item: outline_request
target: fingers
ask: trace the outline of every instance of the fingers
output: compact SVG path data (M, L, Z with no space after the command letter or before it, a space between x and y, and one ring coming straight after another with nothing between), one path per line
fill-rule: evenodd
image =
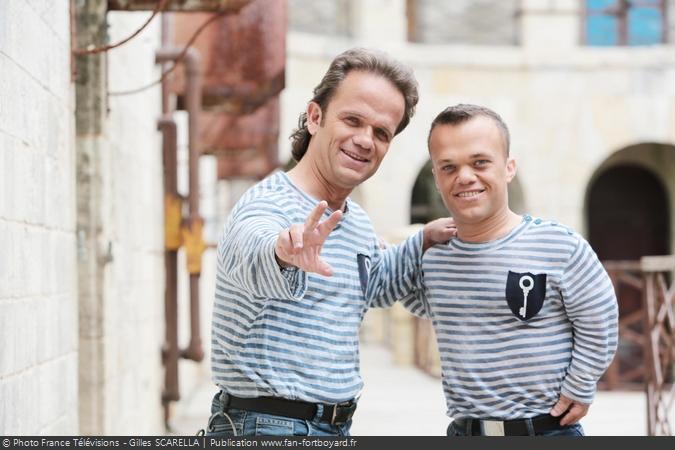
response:
M333 272L331 266L322 259L320 258L317 265L316 272L317 273L321 275L329 277L332 276Z
M320 201L309 214L304 224L295 223L290 225L289 228L280 231L275 248L275 252L280 264L292 265L308 272L314 272L326 276L331 276L333 271L330 265L320 258L321 249L327 237L342 218L342 210L335 211L325 220L321 223L321 218L327 207L327 201Z
M284 267L292 265L293 249L290 235L289 230L285 229L280 231L275 245L275 255L279 264Z
M590 405L574 402L573 405L560 421L560 425L564 426L576 424L579 420L587 414Z
M342 217L342 211L338 210L332 213L329 218L324 221L318 226L318 230L321 236L325 239L333 230Z
M563 414L569 408L572 403L572 400L565 396L561 394L557 403L553 407L550 412L551 416L557 417Z
M318 226L319 221L327 207L327 201L320 201L316 206L313 211L309 214L305 222L305 228L309 231L313 230Z
M449 217L450 218L445 218L441 219L444 227L443 230L443 239L449 239L452 237L456 236L457 232L457 228L455 222L453 218Z
M455 236L457 232L454 220L451 218L439 218L428 223L424 226L423 243L423 250L425 251L433 245L445 243Z
M561 416L560 425L563 426L571 425L576 423L587 414L590 405L574 401L571 399L561 394L558 401L551 410L550 414L555 417Z
M289 235L293 254L298 254L303 247L304 243L303 237L305 229L304 225L298 224L292 224L288 230Z

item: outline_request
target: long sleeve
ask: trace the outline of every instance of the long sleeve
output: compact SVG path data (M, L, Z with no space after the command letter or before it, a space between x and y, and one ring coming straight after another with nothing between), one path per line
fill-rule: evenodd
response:
M305 272L297 269L280 270L275 258L274 248L279 231L289 226L282 212L268 202L256 202L255 206L251 205L243 208L228 222L218 246L218 266L217 277L230 280L229 284L248 292L257 298L300 299L305 293L307 276Z
M407 297L416 290L417 279L420 275L422 256L423 230L421 230L398 245L389 247L383 250L378 248L375 254L374 262L370 271L370 280L366 297L370 307L387 307L393 305L396 301Z
M426 291L422 288L415 290L406 296L400 299L400 301L406 310L418 317L423 318L430 319L431 315L428 300L426 296Z
M595 394L597 382L612 360L616 351L618 342L618 306L613 286L606 272L591 247L583 238L579 237L579 242L561 279L561 290L567 315L573 326L574 339L572 357L568 372L562 384L562 393L571 399L584 403L592 403Z

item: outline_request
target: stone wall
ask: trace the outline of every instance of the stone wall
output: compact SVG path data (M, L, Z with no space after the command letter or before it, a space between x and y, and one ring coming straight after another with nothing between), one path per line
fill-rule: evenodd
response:
M160 77L159 67L154 62L155 51L160 47L160 22L156 19L138 37L121 47L111 50L108 55L107 74L107 109L102 134L99 138L100 161L94 172L100 178L101 192L93 194L91 201L99 204L100 226L98 245L102 248L103 260L98 268L102 272L101 304L80 327L82 351L89 357L80 360L81 432L85 434L127 435L142 434L160 434L163 430L163 414L161 402L163 379L161 349L164 338L163 179L161 140L156 124L161 111L160 91L158 85L135 95L118 96L113 93L147 85ZM111 42L116 42L130 35L146 21L148 13L112 12L107 15ZM89 378L86 374L101 371L99 378Z
M0 372L0 435L42 434L51 435L78 433L77 349L78 312L77 307L75 213L75 157L73 143L74 112L73 91L70 81L70 42L68 0L49 1L5 0L0 5Z

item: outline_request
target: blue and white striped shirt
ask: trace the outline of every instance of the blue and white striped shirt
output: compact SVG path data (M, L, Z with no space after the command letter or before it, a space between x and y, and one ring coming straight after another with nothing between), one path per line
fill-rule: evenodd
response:
M613 286L606 272L588 243L579 235L556 223L524 216L523 221L506 237L487 243L467 243L455 238L445 245L438 245L428 250L423 258L423 278L418 279L419 293L404 300L404 305L414 313L432 319L441 358L443 385L449 416L455 418L491 418L504 420L531 417L549 412L561 393L574 400L586 403L592 403L598 380L613 358L618 342L618 310ZM523 303L526 290L528 303Z
M277 172L249 189L235 206L224 227L224 233L218 245L216 290L212 326L212 379L226 392L239 397L274 396L313 402L337 403L357 397L363 385L359 370L359 326L369 306L388 306L413 291L415 277L420 269L422 253L422 231L397 246L382 250L369 218L358 204L348 199L345 215L324 243L320 256L333 268L333 276L327 277L294 269L281 271L275 260L274 247L279 232L294 223L303 223L319 201L299 190L283 172ZM327 209L323 221L333 212Z

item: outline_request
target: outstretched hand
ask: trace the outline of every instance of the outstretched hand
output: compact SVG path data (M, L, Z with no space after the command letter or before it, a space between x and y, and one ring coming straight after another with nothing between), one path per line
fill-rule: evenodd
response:
M275 254L278 262L282 267L294 266L306 272L312 272L327 276L332 276L332 268L320 256L321 249L327 238L342 217L342 211L334 211L329 218L321 222L320 220L327 207L327 201L321 201L308 216L304 224L293 224L288 228L280 231L275 246Z
M581 403L573 400L561 394L558 401L551 410L550 414L555 417L561 416L560 425L563 426L576 424L579 420L587 414L590 406L589 404Z

